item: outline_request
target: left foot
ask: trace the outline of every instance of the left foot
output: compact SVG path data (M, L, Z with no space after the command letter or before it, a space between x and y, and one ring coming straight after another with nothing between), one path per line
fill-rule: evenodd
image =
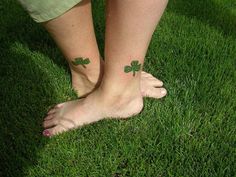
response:
M83 72L82 72L77 68L73 66L70 66L72 82L72 86L75 91L80 98L88 96L91 92L92 92L100 85L102 77L103 77L103 61L101 60L100 66L96 65L96 64L90 68L90 69Z
M86 124L90 124L106 118L110 118L115 119L119 118L121 119L125 119L138 114L142 111L143 105L143 99L140 93L135 93L136 90L128 89L119 95L113 94L107 95L107 92L103 91L99 88L90 94L85 98L66 102L58 105L53 108L49 111L47 116L44 120L43 127L46 129L43 131L43 135L49 137L53 136L68 130L77 128L82 126Z

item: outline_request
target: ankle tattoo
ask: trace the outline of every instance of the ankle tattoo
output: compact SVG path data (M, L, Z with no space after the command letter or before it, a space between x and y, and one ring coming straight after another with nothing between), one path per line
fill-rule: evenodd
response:
M141 65L138 60L134 60L131 62L131 66L125 66L124 69L125 74L126 73L133 72L133 76L135 76L135 72L137 72L141 70Z
M88 65L90 62L89 58L85 58L80 57L76 58L75 58L73 62L72 60L72 64L76 66L81 65L82 65L82 67L86 68L85 64L86 65Z

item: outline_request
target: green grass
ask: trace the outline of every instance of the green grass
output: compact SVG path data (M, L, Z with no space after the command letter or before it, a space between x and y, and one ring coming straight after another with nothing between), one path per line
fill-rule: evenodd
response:
M145 176L149 177L168 176L199 176L211 177L236 176L236 73L236 4L234 0L177 0L170 0L168 7L154 35L146 57L145 70L153 74L163 80L168 91L168 96L161 100L145 99L145 106L143 112L139 115L126 121L106 120L48 139L41 136L42 129L41 122L50 105L76 98L70 86L70 77L67 66L61 54L49 36L41 26L33 22L17 3L12 0L6 0L0 3L0 90L0 177L19 177L23 176L38 177L118 176ZM94 0L93 5L96 33L101 52L104 48L104 2L100 0Z

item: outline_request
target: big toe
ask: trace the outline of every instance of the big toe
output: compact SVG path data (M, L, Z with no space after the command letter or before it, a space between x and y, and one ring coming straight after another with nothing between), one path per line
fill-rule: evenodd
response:
M167 92L168 91L164 88L154 88L156 87L152 88L148 90L144 93L144 96L158 99L163 97L166 96Z
M58 134L63 132L67 130L67 129L59 124L51 128L46 129L43 131L43 135L47 137L51 137Z
M65 117L55 116L54 118L47 120L45 120L43 124L44 128L47 128L43 131L43 135L49 137L56 135L61 133L78 127L75 121L71 119L63 118Z

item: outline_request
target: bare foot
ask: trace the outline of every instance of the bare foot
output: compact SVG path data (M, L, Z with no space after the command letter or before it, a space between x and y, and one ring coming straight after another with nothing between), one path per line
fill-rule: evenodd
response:
M71 70L72 78L72 85L74 89L77 93L79 97L85 97L96 89L100 84L103 73L99 75L99 73L95 73L91 74L88 76L83 75L75 71ZM149 97L158 99L164 97L167 93L166 89L164 88L163 87L163 82L159 80L152 75L143 71L142 70L141 77L141 92L143 97Z
M71 129L74 129L86 124L90 124L106 118L127 118L133 115L140 113L143 107L143 101L141 95L127 96L119 95L121 96L106 96L98 89L89 95L86 98L67 102L58 105L49 111L47 116L44 121L43 125L45 129L43 132L44 136L50 137Z
M158 99L164 97L167 93L166 89L164 88L163 87L163 82L159 80L152 75L143 71L142 70L141 77L141 92L143 97L149 97Z

